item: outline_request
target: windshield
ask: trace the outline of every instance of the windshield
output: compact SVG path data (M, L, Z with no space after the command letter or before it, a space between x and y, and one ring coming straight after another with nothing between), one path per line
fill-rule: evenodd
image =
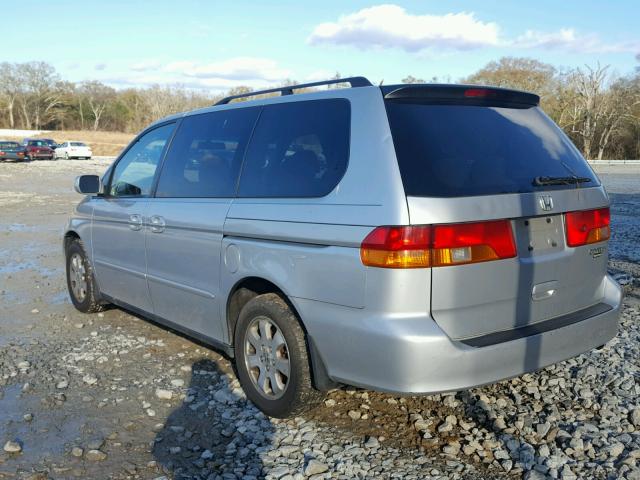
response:
M529 192L562 188L590 187L599 185L597 178L575 147L559 128L537 107L513 108L467 105L440 105L394 101L387 100L387 110L397 157L406 195L445 197ZM587 180L577 185L534 185L536 177L572 177L583 177Z
M79 147L84 147L87 145L81 142L70 142L71 147L72 146Z
M34 141L30 141L29 140L28 145L32 146L45 147L47 147L48 146L46 142L41 140L36 140Z

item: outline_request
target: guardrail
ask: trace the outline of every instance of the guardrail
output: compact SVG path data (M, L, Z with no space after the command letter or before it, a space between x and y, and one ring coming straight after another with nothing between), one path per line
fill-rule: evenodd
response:
M588 163L594 165L609 165L613 166L620 165L640 165L640 160L588 160Z

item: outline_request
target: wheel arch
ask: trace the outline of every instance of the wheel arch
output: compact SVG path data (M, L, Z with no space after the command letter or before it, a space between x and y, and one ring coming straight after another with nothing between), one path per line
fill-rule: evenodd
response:
M330 379L324 362L313 339L309 334L302 317L286 292L272 281L256 276L250 276L237 281L230 291L226 305L226 322L230 343L234 345L236 327L240 312L247 302L259 295L269 293L275 293L281 296L297 317L304 332L307 346L308 354L311 364L313 386L322 392L337 387L337 383Z
M72 242L77 239L81 241L81 238L79 234L74 230L67 230L64 235L63 240L63 253L66 253L66 251L71 243Z

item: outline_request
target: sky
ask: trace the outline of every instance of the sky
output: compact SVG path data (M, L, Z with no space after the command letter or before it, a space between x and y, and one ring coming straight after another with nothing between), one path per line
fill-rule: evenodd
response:
M390 3L371 1L276 1L266 2L181 0L177 1L69 0L0 0L1 24L0 61L20 62L42 60L52 64L63 79L73 81L96 80L118 87L176 84L218 93L242 84L257 88L279 84L287 78L300 82L326 79L338 72L343 76L364 75L373 82L396 83L409 74L419 78L457 81L502 56L527 56L561 67L575 67L600 63L623 75L633 72L640 52L640 0L605 2L601 0L469 1L397 1Z

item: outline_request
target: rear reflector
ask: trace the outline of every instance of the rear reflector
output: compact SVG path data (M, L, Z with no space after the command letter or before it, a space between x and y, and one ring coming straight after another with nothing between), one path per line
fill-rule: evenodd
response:
M565 222L567 245L573 247L606 241L610 238L610 212L609 208L604 208L600 209L571 212L565 213Z
M384 226L375 228L364 240L361 245L361 260L364 265L385 268L420 268L467 264L516 257L516 249L511 226L509 219L485 222L438 225L406 226Z

